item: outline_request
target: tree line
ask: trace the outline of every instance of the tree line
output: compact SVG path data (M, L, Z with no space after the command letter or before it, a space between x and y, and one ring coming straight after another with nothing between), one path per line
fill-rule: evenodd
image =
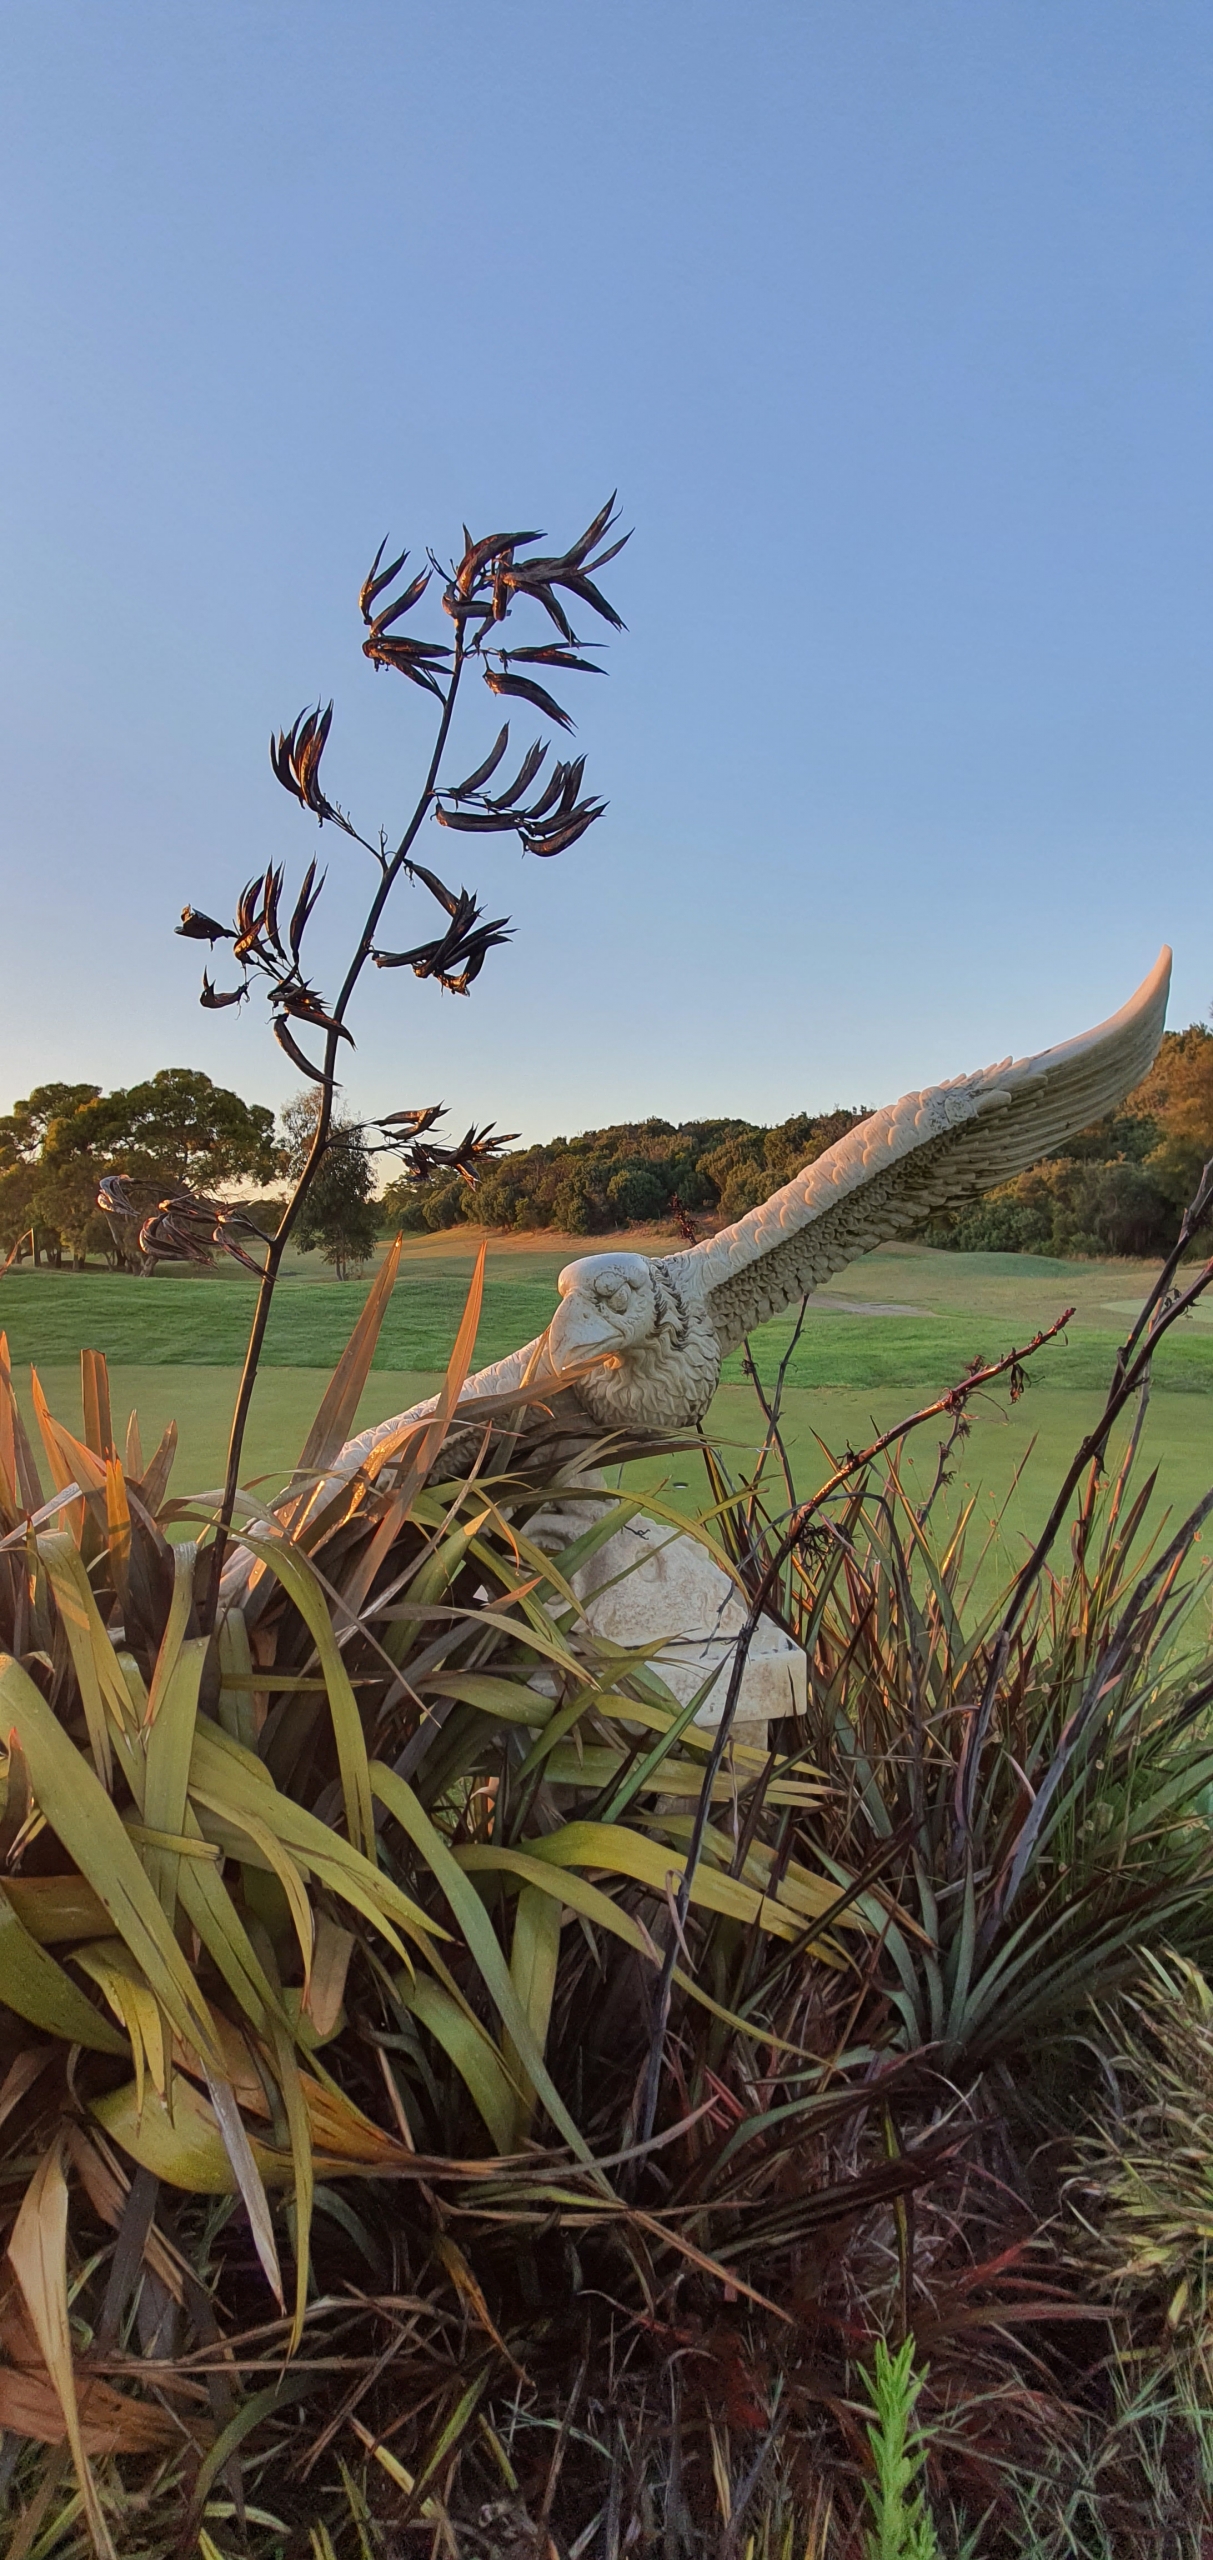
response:
M724 1117L674 1124L657 1117L559 1138L505 1155L475 1188L452 1175L425 1183L397 1179L376 1198L374 1161L357 1124L338 1118L297 1234L302 1249L319 1251L342 1278L363 1267L380 1235L454 1227L465 1219L502 1230L550 1230L581 1236L654 1225L698 1231L742 1216L815 1159L866 1114L856 1108L793 1116L772 1127ZM0 1252L81 1269L98 1257L115 1269L146 1270L131 1222L105 1217L96 1204L99 1179L112 1171L166 1190L181 1187L227 1198L266 1193L296 1172L309 1147L317 1108L310 1092L295 1097L279 1118L193 1069L167 1069L140 1084L106 1093L96 1084L47 1083L0 1116ZM961 1212L933 1219L922 1240L953 1250L1030 1252L1059 1258L1156 1255L1169 1249L1201 1165L1213 1150L1213 1030L1196 1023L1164 1038L1152 1071L1119 1112L1070 1140L1066 1148ZM263 1198L268 1223L277 1204Z
M457 1179L436 1182L422 1190L404 1181L389 1186L383 1201L392 1218L407 1229L451 1227L464 1218L501 1229L545 1229L582 1236L697 1215L732 1220L759 1204L866 1114L844 1109L821 1115L797 1114L773 1128L725 1118L672 1124L659 1117L564 1137L505 1155L474 1190Z
M688 1217L729 1223L762 1202L867 1115L858 1108L819 1115L798 1114L772 1128L726 1118L677 1124L655 1118L564 1137L505 1156L475 1191L453 1179L419 1190L402 1182L389 1187L382 1204L394 1223L414 1230L452 1227L464 1218L496 1228L591 1234ZM935 1218L923 1231L923 1240L946 1249L1025 1252L1061 1258L1151 1256L1168 1251L1213 1140L1213 1031L1199 1023L1165 1035L1151 1072L1120 1110L1069 1141L1067 1147L963 1211Z

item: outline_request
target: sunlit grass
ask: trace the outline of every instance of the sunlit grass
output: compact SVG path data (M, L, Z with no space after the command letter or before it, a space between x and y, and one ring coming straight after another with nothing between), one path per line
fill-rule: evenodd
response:
M787 1375L793 1387L938 1392L975 1360L992 1357L1052 1322L1068 1303L1076 1306L1074 1325L1040 1365L1039 1382L1045 1389L1102 1389L1114 1340L1150 1284L1152 1266L1123 1263L1062 1265L1027 1256L951 1255L920 1248L882 1249L841 1273L809 1313ZM244 1353L254 1286L242 1273L222 1279L161 1273L150 1282L101 1273L34 1274L7 1274L0 1292L0 1322L8 1331L13 1364L66 1362L103 1343L116 1366L236 1365ZM470 1238L409 1240L375 1355L375 1369L415 1372L444 1367L467 1287ZM570 1253L567 1238L552 1246L491 1243L476 1361L498 1359L543 1329L556 1302L556 1275ZM339 1355L367 1284L335 1282L298 1269L282 1279L271 1316L263 1365L276 1368L330 1368ZM1162 1343L1155 1362L1158 1386L1175 1392L1213 1393L1213 1324L1196 1317ZM763 1378L772 1377L791 1337L794 1319L785 1314L755 1332L754 1351ZM726 1383L741 1376L739 1355L726 1364ZM870 1306L872 1314L835 1311Z

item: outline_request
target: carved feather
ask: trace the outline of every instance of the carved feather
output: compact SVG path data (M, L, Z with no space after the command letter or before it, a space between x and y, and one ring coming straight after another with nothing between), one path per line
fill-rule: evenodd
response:
M751 1329L816 1287L857 1256L920 1225L929 1214L973 1198L1031 1166L1119 1103L1144 1077L1162 1038L1172 954L1167 948L1128 1003L1109 1020L1066 1044L903 1097L863 1121L759 1208L695 1248L665 1258L674 1285L704 1298L724 1354Z

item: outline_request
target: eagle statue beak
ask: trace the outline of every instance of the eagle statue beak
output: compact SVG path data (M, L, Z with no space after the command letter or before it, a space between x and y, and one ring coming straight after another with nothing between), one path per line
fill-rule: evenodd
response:
M553 1367L558 1374L582 1368L594 1359L618 1354L623 1346L619 1326L611 1321L610 1315L591 1298L578 1291L562 1299L551 1321L548 1338L548 1352Z

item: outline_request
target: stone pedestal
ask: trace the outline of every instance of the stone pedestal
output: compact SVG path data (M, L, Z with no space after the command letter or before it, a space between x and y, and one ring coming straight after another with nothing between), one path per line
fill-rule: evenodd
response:
M660 1644L652 1666L681 1703L690 1699L714 1670L717 1678L694 1720L707 1729L719 1723L727 1696L733 1651L747 1612L734 1583L696 1540L640 1515L617 1532L570 1578L593 1633L619 1647ZM748 1745L765 1748L768 1723L806 1709L807 1658L772 1618L762 1617L747 1656L733 1730Z

